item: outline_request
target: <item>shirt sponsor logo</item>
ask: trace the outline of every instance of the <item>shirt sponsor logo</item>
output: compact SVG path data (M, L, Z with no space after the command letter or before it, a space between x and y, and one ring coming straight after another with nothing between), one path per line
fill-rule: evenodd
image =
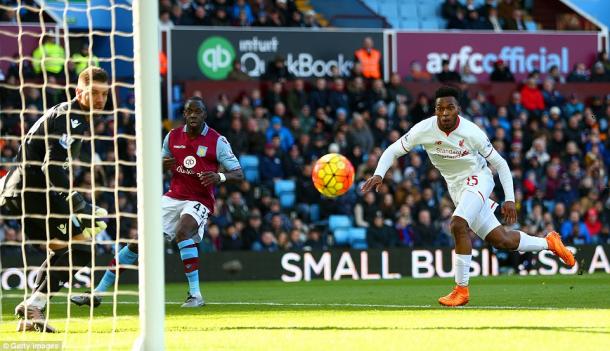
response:
M180 149L184 149L187 147L184 145L174 145L173 148Z
M197 150L196 154L200 157L205 157L207 152L207 147L200 145Z
M197 162L194 156L187 156L183 161L184 168L185 167L189 169L194 168Z
M444 148L439 148L438 146L435 150L437 155L446 159L455 159L460 158L466 156L470 154L468 150L455 150Z

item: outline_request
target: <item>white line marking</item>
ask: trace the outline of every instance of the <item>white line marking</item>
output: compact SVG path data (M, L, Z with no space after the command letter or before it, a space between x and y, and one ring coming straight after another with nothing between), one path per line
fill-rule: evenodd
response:
M463 309L486 310L608 310L608 308L578 307L559 307L537 306L493 306L488 305L482 306L464 306L453 308L446 308L439 305L420 305L398 304L371 304L349 303L293 303L271 302L266 301L256 302L232 301L217 301L213 302L206 302L207 305L220 305L267 306L292 307L347 307L370 308L408 309ZM117 301L116 304L133 305L138 304L138 301ZM180 305L184 303L183 301L166 301L166 305ZM63 300L53 300L51 304L66 304L68 301ZM103 303L108 304L113 304L108 299ZM10 297L24 297L22 295Z

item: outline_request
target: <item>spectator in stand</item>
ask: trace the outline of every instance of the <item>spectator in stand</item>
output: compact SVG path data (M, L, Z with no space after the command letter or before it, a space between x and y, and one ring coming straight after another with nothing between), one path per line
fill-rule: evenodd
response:
M514 11L521 8L517 0L498 0L498 17L505 23L513 18Z
M299 78L295 80L292 88L289 92L287 98L287 104L289 112L293 116L299 116L304 106L308 104L309 96L305 89L305 85L303 79Z
M265 147L264 155L261 159L259 168L260 172L261 180L266 186L271 187L274 180L281 179L284 177L284 173L283 166L281 159L277 154L276 148L273 144L269 143Z
M243 227L243 222L236 222L234 223L230 223L224 230L224 234L221 238L221 245L222 251L233 251L242 250L243 246L243 241L241 235L241 230Z
M211 20L212 27L213 26L229 26L231 23L230 19L228 16L227 11L225 7L218 7L215 12L214 16Z
M277 55L271 63L270 61L266 74L266 79L271 81L278 82L285 82L288 80L292 79L292 75L289 71L285 63L285 59L281 55Z
M354 207L354 217L356 226L366 228L370 227L372 225L375 214L380 210L376 202L376 194L371 192L367 192L363 197Z
M269 16L268 23L266 26L271 27L281 27L285 26L285 23L279 11L275 9L269 12Z
M259 209L253 209L250 213L248 217L248 222L245 228L242 233L243 249L248 250L251 248L255 241L259 241L262 235L263 228L261 215Z
M321 234L319 230L315 228L309 231L307 235L307 239L303 244L303 250L306 251L318 251L325 250L327 246L323 243Z
M317 28L321 27L316 18L316 14L314 10L312 9L309 10L305 12L304 21L303 25L307 28Z
M413 61L410 65L410 74L406 77L406 81L413 82L427 82L432 81L433 77L427 70L423 69L422 64L418 61Z
M202 6L197 6L199 7L196 7L193 14L192 25L201 26L210 26L212 23L211 19L206 9Z
M461 78L463 83L470 84L475 84L478 82L478 78L472 72L468 64L465 64L462 69L462 71Z
M174 28L174 22L172 22L172 19L170 15L170 11L168 10L161 10L159 13L159 29L164 30L168 30Z
M457 16L458 10L460 10L464 11L465 9L464 5L463 5L457 0L444 0L446 1L442 4L441 11L441 16L445 19L449 21Z
M554 66L551 66L548 72L548 78L549 78L553 79L556 83L560 83L562 84L566 82L565 78L561 73L558 66L556 65L552 65Z
M415 124L431 116L433 112L433 108L429 100L428 96L424 93L419 93L417 101L411 111L412 123Z
M427 210L423 210L419 212L417 222L413 229L415 237L415 247L426 247L435 246L437 242L439 234L439 230L438 229L432 220L431 213Z
M523 14L522 10L518 9L514 9L513 12L512 17L509 19L505 19L505 25L504 29L509 30L523 31L526 30L525 22L524 22L523 18Z
M555 107L559 107L563 105L565 101L565 99L559 91L555 89L555 81L551 78L547 77L543 84L542 96L543 94L544 103L547 108Z
M469 10L468 15L468 17L466 23L466 29L477 30L490 30L494 28L491 25L486 19L482 18L476 10Z
M449 64L449 60L444 60L443 59L442 64L441 72L440 72L436 74L436 78L439 82L444 83L457 83L461 82L461 77L459 73L455 71L450 69Z
M465 12L462 8L458 8L454 17L451 17L448 21L447 25L447 29L468 29L468 22L465 17L466 17L466 13Z
M608 56L608 52L604 50L598 53L598 57L597 62L601 62L603 65L606 72L610 72L610 60Z
M389 104L390 114L394 111L395 105L404 104L409 104L412 100L412 96L410 92L401 84L401 76L395 72L391 74L389 83L386 85L387 95L387 101Z
M237 58L233 61L232 68L233 66L232 71L228 73L227 80L244 81L252 80L251 79L251 77L246 73L242 70L242 67L240 62Z
M490 76L490 80L493 82L514 82L514 77L512 73L503 60L500 59L495 62L493 71Z
M252 246L252 251L265 252L276 252L280 249L277 244L277 240L274 236L271 230L265 229L262 233L260 239L254 242Z
M316 81L316 85L315 89L310 92L309 97L309 105L314 112L319 108L323 108L326 111L330 111L329 98L329 92L327 88L327 83L326 79L322 78L318 78Z
M384 217L382 211L376 211L376 213L371 226L367 228L366 235L366 239L368 247L372 249L379 248L385 248L398 246L397 245L398 240L396 230L389 226L384 223Z
M502 32L503 28L503 22L499 19L497 9L493 8L492 8L490 9L489 10L488 15L484 17L487 24L486 26L490 29L491 29L495 32Z
M542 93L538 87L535 78L530 74L520 92L521 94L521 101L524 107L531 113L538 115L545 109L544 98Z
M349 129L348 136L348 141L351 147L360 147L364 153L368 154L372 149L374 145L374 140L371 131L361 115L359 114L354 114L352 120L351 125Z
M254 17L250 5L244 0L236 0L230 11L231 17L234 21L239 20L241 14L243 13L245 17L245 25L250 26L254 21Z
M273 25L270 21L269 17L265 11L260 11L256 19L252 24L253 27L268 27Z
M363 41L363 47L355 51L355 60L359 62L362 66L362 73L364 78L371 79L381 79L381 55L380 51L374 48L374 43L372 37L366 37Z
M294 143L294 138L292 134L289 129L283 126L282 118L278 115L271 118L270 125L266 132L266 138L267 142L272 142L273 137L279 137L280 146L281 152L287 152ZM278 106L280 113L285 109L283 104L279 103Z
M579 63L575 64L573 69L570 73L567 78L567 82L588 82L589 80L589 72L586 67L587 66L583 63Z
M564 109L563 110L566 117L572 117L574 114L579 113L583 113L584 111L584 106L583 102L580 101L577 94L575 93L571 93L568 102L564 105Z
M550 161L550 156L546 150L546 146L545 139L541 138L537 138L534 142L530 150L525 155L526 160L535 159L542 168L546 163Z
M339 109L343 109L347 113L349 113L350 104L349 103L349 98L345 88L345 81L341 78L336 78L334 81L333 88L330 92L328 98L328 102L330 113L336 117L336 115Z
M585 244L590 242L590 236L587 227L581 219L581 215L578 211L572 210L570 214L569 220L564 221L561 226L561 234L564 239L567 243L576 244Z
M496 0L485 0L484 4L483 4L477 8L477 12L478 11L480 16L485 18L489 17L492 10L496 10L497 12L496 5Z
M610 72L606 71L603 63L599 61L593 65L593 67L590 79L591 82L609 82L610 80Z
M594 208L590 208L586 213L585 225L590 236L592 243L600 243L599 237L600 232L601 233L602 228L602 224L599 218L597 210Z

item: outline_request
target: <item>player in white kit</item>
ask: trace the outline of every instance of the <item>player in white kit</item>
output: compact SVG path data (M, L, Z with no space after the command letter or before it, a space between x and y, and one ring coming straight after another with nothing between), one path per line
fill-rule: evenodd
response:
M463 306L470 300L468 287L472 245L468 232L469 229L498 249L525 251L550 250L569 266L573 266L575 262L574 256L563 244L559 235L553 231L544 238L535 237L518 230L505 230L493 213L498 204L489 198L494 186L493 174L487 165L488 161L497 171L505 194L505 200L501 211L505 221L509 225L515 223L517 215L515 207L512 177L508 164L494 148L485 133L475 124L459 116L460 109L458 101L459 91L451 87L442 87L436 91L435 115L416 124L403 136L385 150L380 158L374 175L362 185L362 191L378 190L386 173L396 159L404 155L418 145L422 145L430 158L432 163L440 172L447 183L450 196L456 207L451 220L450 229L455 240L456 258L454 264L456 274L455 278L456 286L451 293L439 299L439 303L446 306Z

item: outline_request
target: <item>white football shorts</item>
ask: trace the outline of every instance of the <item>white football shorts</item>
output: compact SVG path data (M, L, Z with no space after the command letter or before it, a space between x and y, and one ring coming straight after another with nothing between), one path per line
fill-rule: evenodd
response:
M484 167L479 173L469 177L461 183L457 184L453 184L449 186L449 193L456 207L453 216L458 216L466 220L471 230L477 234L483 240L492 230L501 225L494 213L499 204L489 198L494 186L493 176L488 167Z
M198 201L179 200L163 195L161 203L161 209L163 230L166 239L170 241L175 238L177 225L180 219L183 215L187 214L194 218L199 226L197 235L192 238L197 242L201 241L205 232L205 228L210 210Z

